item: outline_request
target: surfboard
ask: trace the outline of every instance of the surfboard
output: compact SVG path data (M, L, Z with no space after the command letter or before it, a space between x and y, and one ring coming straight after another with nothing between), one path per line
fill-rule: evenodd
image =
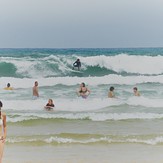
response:
M77 73L84 73L82 71L78 70L73 70L73 69L70 71Z
M77 69L78 68L72 68L72 70L70 71L78 73L84 73L82 71Z

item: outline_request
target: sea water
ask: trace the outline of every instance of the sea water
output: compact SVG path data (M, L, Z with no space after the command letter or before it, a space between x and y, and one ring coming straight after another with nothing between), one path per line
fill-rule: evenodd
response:
M153 145L163 144L163 131L162 127L163 119L163 48L131 48L129 49L0 49L0 99L4 105L3 110L7 115L8 136L6 140L7 144L17 145L17 144L42 146L47 144L53 146L65 144L84 144L82 145L97 144L127 143ZM86 99L82 99L76 95L76 90L83 81L91 91L90 96ZM39 84L39 91L40 97L36 100L32 100L32 88L36 80ZM72 70L72 64L78 57L81 61L82 65L80 72ZM53 111L46 111L44 108L49 98L53 99L55 107ZM115 87L115 99L108 99L108 93L110 86ZM134 97L133 90L135 86L140 90L141 97ZM3 89L9 82L14 89L8 91Z

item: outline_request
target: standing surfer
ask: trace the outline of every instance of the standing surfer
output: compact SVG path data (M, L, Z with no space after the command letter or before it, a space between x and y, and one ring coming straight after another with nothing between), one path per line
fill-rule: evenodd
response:
M77 59L73 64L73 70L76 66L77 67L79 71L81 68L81 64L80 59Z

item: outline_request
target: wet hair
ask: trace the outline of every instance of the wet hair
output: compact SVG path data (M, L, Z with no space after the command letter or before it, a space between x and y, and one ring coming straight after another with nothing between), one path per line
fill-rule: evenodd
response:
M110 88L110 91L113 91L114 89L114 87L112 85Z
M10 83L9 84L8 82L7 87L10 87Z
M38 84L38 81L35 81L35 85Z
M138 90L137 87L135 87L132 89L137 91Z
M85 83L84 82L82 83L83 87L85 87Z
M77 60L78 61L80 61L79 57Z
M50 100L53 105L53 100L51 99L49 99L49 102Z
M0 100L0 108L3 107L3 104Z

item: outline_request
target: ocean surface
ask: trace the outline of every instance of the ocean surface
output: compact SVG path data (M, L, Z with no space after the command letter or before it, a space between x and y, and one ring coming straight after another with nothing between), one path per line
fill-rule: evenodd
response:
M0 49L0 98L4 105L3 110L7 115L7 123L8 129L7 144L18 145L31 145L42 146L46 145L55 146L66 144L80 144L84 145L101 144L107 145L115 143L126 144L126 143L150 145L151 146L163 144L163 52L163 48L132 48L130 49ZM76 90L81 82L85 82L87 87L91 90L90 96L86 99L82 99L76 95ZM38 81L40 98L36 100L32 100L32 88L36 80ZM43 110L49 98L53 98L56 108L52 111ZM82 65L81 71L72 70L72 64L78 58L80 58ZM117 98L111 100L107 97L110 86L115 86L115 94ZM141 97L133 97L133 86L137 86L141 94ZM7 91L3 89L9 82L14 90Z

